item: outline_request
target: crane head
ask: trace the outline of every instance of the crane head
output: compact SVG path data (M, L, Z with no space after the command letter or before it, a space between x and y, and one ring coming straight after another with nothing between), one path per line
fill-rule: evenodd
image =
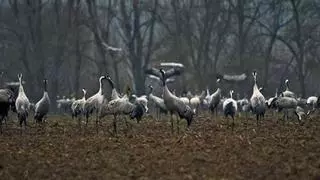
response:
M22 73L20 73L19 75L18 73L18 77L20 84L22 81Z
M260 86L259 91L262 91L263 89L263 87L261 87Z
M257 76L257 73L255 69L252 73L253 76Z
M257 80L257 73L255 69L252 73L255 83Z
M234 91L232 90L230 90L230 98L232 98Z
M87 92L85 88L83 88L82 91L85 95L86 93Z
M165 72L162 68L159 70L162 75L163 77L165 73Z
M104 80L102 79L106 79L106 76L102 75L99 79L99 81Z

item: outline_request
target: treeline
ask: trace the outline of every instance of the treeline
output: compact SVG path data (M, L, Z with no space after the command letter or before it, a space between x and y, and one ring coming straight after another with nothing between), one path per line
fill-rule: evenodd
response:
M0 69L5 72L6 80L17 80L17 73L23 73L26 81L26 90L31 99L41 97L41 84L43 77L49 78L49 90L53 101L57 95L78 95L83 87L87 88L89 94L97 90L97 79L99 75L109 73L115 80L120 90L129 84L138 94L145 93L145 69L164 61L182 62L187 68L183 78L179 78L180 89L202 90L207 87L215 88L215 73L238 74L256 69L259 73L259 84L264 87L265 93L269 95L274 94L275 88L282 88L285 79L289 78L293 90L302 96L318 93L319 85L318 77L320 73L320 2L316 0L235 0L129 0L0 0ZM107 46L121 48L123 51L114 51Z

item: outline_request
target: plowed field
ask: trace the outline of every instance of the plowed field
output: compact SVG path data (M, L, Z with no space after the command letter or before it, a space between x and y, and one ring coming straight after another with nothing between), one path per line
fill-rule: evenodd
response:
M318 116L308 120L303 126L294 121L283 123L277 123L276 118L266 117L258 128L254 120L250 119L247 126L243 118L237 118L235 127L233 132L226 119L212 117L208 115L203 115L196 118L190 129L186 130L186 122L180 121L180 130L178 134L176 126L172 135L170 122L166 120L157 121L146 116L139 125L135 121L129 120L129 127L120 119L118 124L119 130L116 137L111 134L112 128L112 116L104 119L98 131L93 121L85 128L80 129L76 121L66 116L50 116L46 124L39 128L30 119L29 126L21 135L14 117L12 117L0 138L0 179L135 179L314 179L320 176L320 121Z

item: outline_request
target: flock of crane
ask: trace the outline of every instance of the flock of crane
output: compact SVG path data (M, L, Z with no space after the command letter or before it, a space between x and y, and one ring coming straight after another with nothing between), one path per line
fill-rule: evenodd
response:
M109 75L104 75L99 78L99 91L87 99L87 93L85 89L82 89L84 95L79 99L58 99L56 103L58 108L70 108L72 113L72 118L77 118L80 126L82 125L81 117L85 118L85 123L87 126L89 118L93 116L97 125L99 125L101 119L108 115L113 115L113 130L116 135L117 131L117 125L118 117L124 115L137 120L139 123L145 114L149 113L148 102L152 103L158 119L160 118L160 114L170 114L171 128L173 132L174 126L173 116L177 114L177 129L179 129L179 123L180 119L186 119L188 129L193 120L199 112L206 109L217 114L221 110L225 117L231 116L232 120L232 130L234 127L234 120L238 112L246 112L246 119L249 111L256 116L257 125L259 125L267 110L268 109L280 111L284 112L283 119L288 118L289 110L293 110L299 122L303 122L302 119L312 112L319 106L318 97L312 96L307 99L297 98L295 94L289 90L289 81L285 80L286 90L278 94L277 89L275 96L266 99L257 85L257 72L253 70L252 74L254 82L252 95L250 99L245 98L241 99L235 99L233 95L234 91L230 89L228 98L222 96L223 89L221 85L225 79L221 76L217 76L216 84L217 88L215 92L211 94L208 89L199 95L192 96L190 92L185 96L177 96L174 91L170 91L167 85L169 83L173 83L172 77L182 75L182 70L178 67L174 67L167 70L153 68L146 71L147 75L155 77L160 81L161 85L162 96L157 96L153 94L154 87L151 85L148 86L149 89L147 94L139 97L131 93L131 89L129 87L123 95L118 92L112 79ZM34 120L39 123L45 121L50 108L50 99L47 90L48 81L45 79L43 83L44 92L42 98L35 104L31 104L24 90L22 78L22 74L18 75L19 85L17 96L10 88L3 87L0 91L0 115L1 133L2 131L2 122L7 120L9 110L16 112L20 127L27 125L27 120L30 112L34 111ZM106 93L103 87L106 80L112 89L110 99L105 98ZM247 78L243 76L241 77L235 77L239 80L243 80ZM310 110L306 113L304 109L307 108Z

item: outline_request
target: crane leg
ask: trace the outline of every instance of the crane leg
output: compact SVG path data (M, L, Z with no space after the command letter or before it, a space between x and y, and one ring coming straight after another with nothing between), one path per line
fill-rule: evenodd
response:
M156 108L155 112L156 114L156 119L158 122L160 118L159 117L159 113L160 115L159 110L160 112L159 108Z
M127 129L129 128L128 122L126 117L124 117L125 124ZM138 121L138 120L137 119L137 121Z
M3 115L0 119L0 127L1 135L3 133L2 124L3 118L4 120Z
M8 115L2 118L3 120L4 118L5 125L7 129L7 125ZM2 123L2 122L1 121L1 123Z
M96 113L96 123L97 127L99 123L99 116L97 111Z
M232 116L232 132L234 129L234 124L235 126L234 121L234 116Z
M99 121L97 117L96 118L96 130L98 134L99 128Z
M81 117L78 117L78 125L81 130Z
M25 117L24 122L25 131L27 128L27 119Z
M89 116L88 112L85 113L86 121L86 127L88 124L88 120Z
M173 113L170 113L171 119L170 117L171 121L171 128L172 134L174 131L173 127L174 129L173 121Z
M249 113L245 112L246 124L246 128L248 125L248 114Z
M113 123L114 135L118 134L117 133L117 129L116 120L116 115L114 115Z
M179 122L180 118L178 116L176 120L177 128L177 132L179 135L179 128L180 130L179 126Z
M285 111L286 117L286 121L290 120L288 118L288 111L287 110Z
M18 115L19 122L20 128L20 135L22 135L22 125L23 121L22 117Z

